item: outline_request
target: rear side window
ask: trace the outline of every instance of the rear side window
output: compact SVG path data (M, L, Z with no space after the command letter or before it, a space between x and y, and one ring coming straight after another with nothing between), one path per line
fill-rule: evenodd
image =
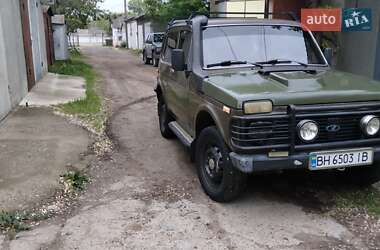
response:
M178 31L172 31L168 33L165 46L164 61L171 63L171 60L172 50L177 48L178 42Z

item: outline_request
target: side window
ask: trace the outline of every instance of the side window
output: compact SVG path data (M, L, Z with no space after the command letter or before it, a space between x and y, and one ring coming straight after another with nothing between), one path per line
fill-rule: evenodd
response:
M192 34L190 31L184 30L180 32L179 41L178 49L184 49L185 59L188 64L190 54L189 56L189 54L191 45L192 38Z
M164 61L171 63L171 58L172 50L177 48L178 37L178 33L177 31L176 31L169 32L167 36L165 50L164 57Z

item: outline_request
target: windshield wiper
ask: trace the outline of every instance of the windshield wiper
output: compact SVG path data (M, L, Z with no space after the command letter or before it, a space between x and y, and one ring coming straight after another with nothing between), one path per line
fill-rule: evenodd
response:
M225 67L234 65L247 64L252 64L246 61L241 61L235 60L237 61L231 60L226 60L228 61L223 61L218 63L210 64L207 65L207 68L215 67L220 66Z
M293 60L286 60L276 59L272 59L274 60L270 60L261 62L256 62L255 65L257 65L261 66L270 64L271 65L281 64L296 63L302 66L306 67L310 66L308 64L301 62Z

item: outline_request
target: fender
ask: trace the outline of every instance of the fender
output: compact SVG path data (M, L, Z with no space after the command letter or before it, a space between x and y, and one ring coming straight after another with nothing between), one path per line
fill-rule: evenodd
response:
M219 105L214 105L207 103L203 103L205 104L200 105L196 113L197 114L194 119L194 129L196 135L196 126L198 117L201 112L206 112L210 115L214 122L217 128L221 134L226 144L229 145L228 137L228 133L229 125L225 126L227 125L220 120L228 118L227 119L229 122L229 117L225 117L230 115L223 112L222 108L219 107Z

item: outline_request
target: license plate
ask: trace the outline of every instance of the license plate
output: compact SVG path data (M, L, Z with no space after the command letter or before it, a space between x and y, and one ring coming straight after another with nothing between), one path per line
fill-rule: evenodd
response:
M371 165L373 162L373 148L365 148L363 149L356 149L346 150L332 151L316 152L310 153L309 169L312 170L335 169L339 168L357 166Z

